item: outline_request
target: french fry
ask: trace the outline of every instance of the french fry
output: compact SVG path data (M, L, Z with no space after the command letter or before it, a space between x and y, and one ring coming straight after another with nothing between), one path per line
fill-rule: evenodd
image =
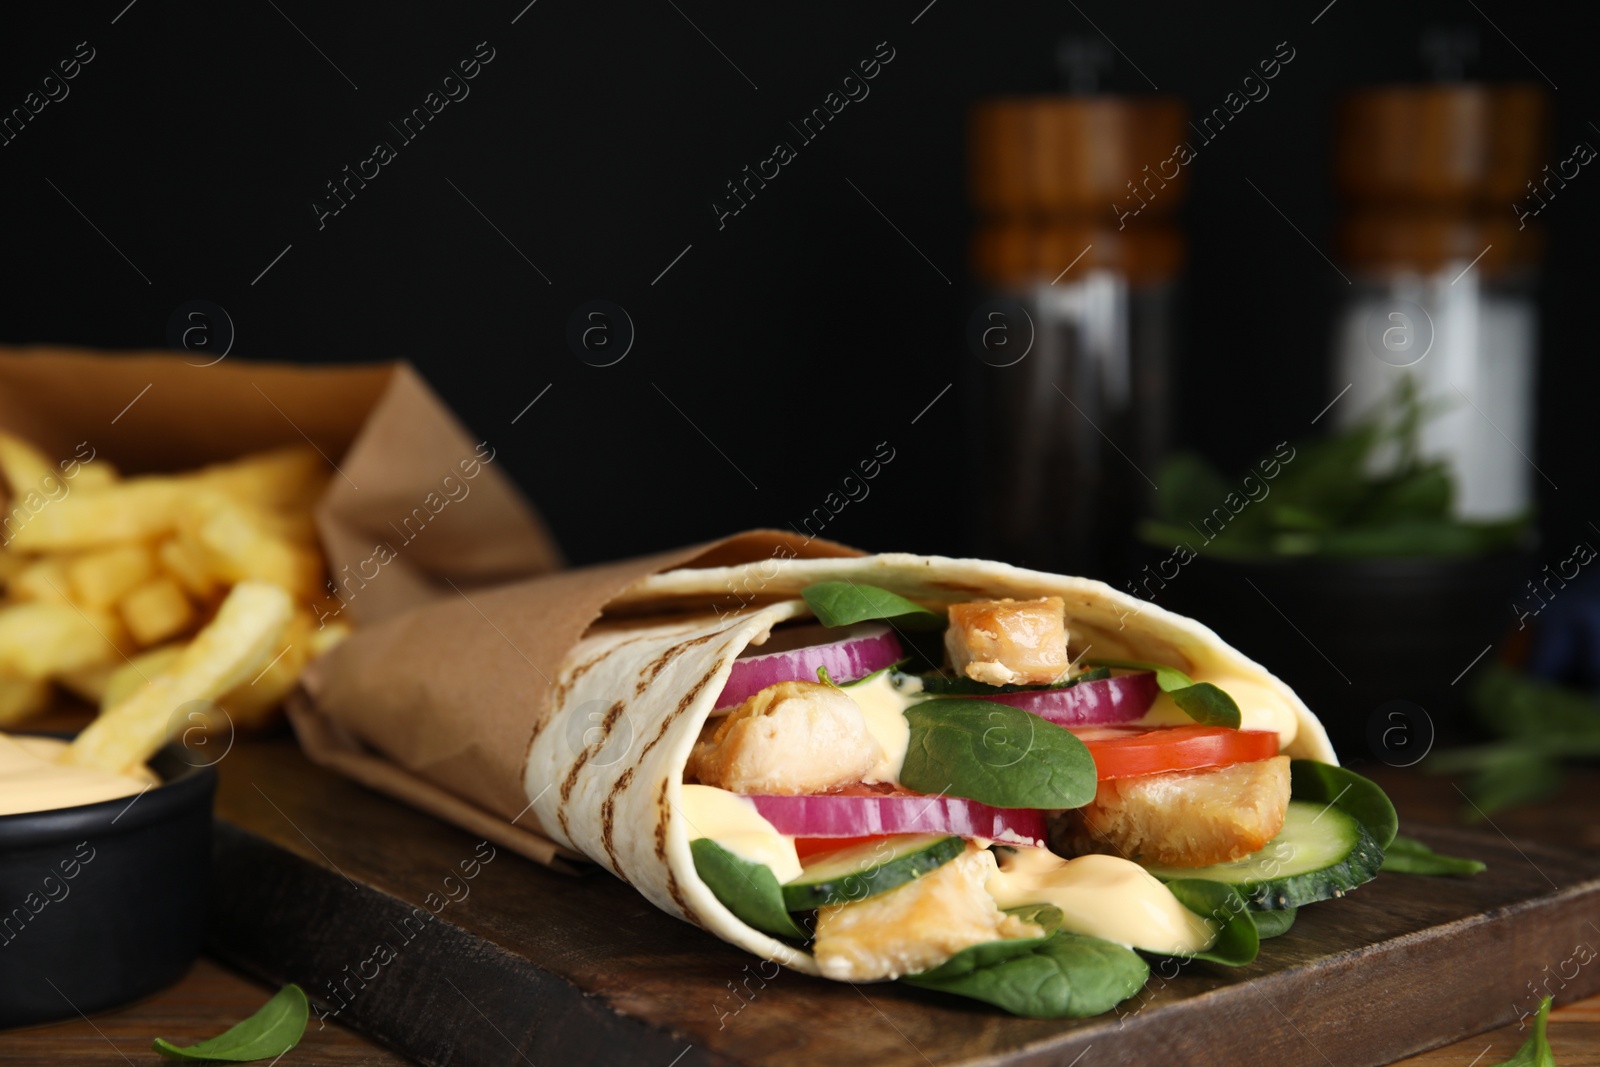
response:
M126 638L116 615L95 609L82 609L67 603L27 602L0 607L0 671L35 680L113 660L119 657Z
M142 647L152 646L175 636L188 629L196 618L194 607L176 581L162 574L150 579L127 593L118 603L118 609L130 635Z
M140 652L111 670L97 703L102 713L121 703L142 687L152 683L153 679L167 671L187 646L180 642L166 645Z
M196 494L184 503L183 531L201 547L214 571L230 582L258 580L281 586L303 601L312 599L322 592L324 565L317 551L282 537L272 529L272 523L262 517L261 511L220 493Z
M59 476L55 464L38 449L28 442L11 434L0 432L0 474L4 477L13 497L19 497L42 486L47 476Z
M70 594L71 584L68 573L69 557L47 557L32 561L14 577L8 581L7 588L12 597L22 600L67 604L71 602Z
M50 703L51 685L47 680L22 678L6 674L0 676L0 726L10 726L23 721L45 710Z
M0 547L0 581L9 582L29 566L31 562L30 558Z
M153 552L143 544L127 544L84 553L73 559L66 569L73 600L85 606L108 607L151 578L157 568Z
M29 558L4 549L0 549L0 581L8 584L29 567L32 562Z
M348 624L341 621L334 621L312 629L309 636L311 651L310 658L315 658L330 650L350 634L351 628Z
M294 614L293 602L283 589L261 582L244 582L232 588L215 617L174 660L168 669L108 710L81 732L63 756L64 762L119 773L138 767L170 740L182 723L177 713L188 702L215 699L258 675L283 648L283 636Z
M153 539L171 530L177 510L188 490L182 477L148 476L124 480L89 493L72 492L40 508L12 532L10 547L17 551L37 552L90 549Z
M94 492L108 487L116 483L120 476L116 467L107 460L97 458L93 460L79 463L69 480L73 492Z
M61 687L86 702L97 706L101 704L107 685L120 665L125 666L125 661L119 659L69 671L56 673L53 678Z
M192 597L202 602L210 601L222 588L222 578L210 569L203 549L191 539L180 535L162 542L157 551L158 560L163 570L177 581Z
M258 730L271 722L275 711L297 682L301 671L312 655L311 635L313 624L308 614L297 612L284 634L284 648L281 654L259 674L219 698L217 704L238 730L245 731Z
M307 509L321 492L329 477L327 462L310 446L295 446L250 455L231 462L210 466L192 475L195 488L220 492L244 503L268 508L293 507Z

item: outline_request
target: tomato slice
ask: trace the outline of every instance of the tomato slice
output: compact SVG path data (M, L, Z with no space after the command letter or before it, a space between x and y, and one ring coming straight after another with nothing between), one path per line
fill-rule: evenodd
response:
M1218 767L1267 759L1277 755L1279 750L1278 735L1273 731L1248 731L1196 724L1170 727L1097 726L1072 728L1071 732L1086 744L1095 762L1099 780L1140 776L1172 771Z
M810 856L822 853L855 846L883 839L884 835L865 836L844 838L798 837L794 840L799 859L804 860Z

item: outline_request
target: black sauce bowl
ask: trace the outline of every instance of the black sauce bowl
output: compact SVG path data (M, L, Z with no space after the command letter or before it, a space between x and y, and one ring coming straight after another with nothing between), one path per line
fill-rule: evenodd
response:
M1507 633L1518 583L1531 569L1527 552L1507 552L1475 557L1326 558L1235 560L1201 556L1188 563L1162 589L1150 582L1156 603L1199 619L1240 650L1265 665L1295 689L1319 717L1344 761L1378 759L1395 766L1412 766L1435 740L1462 740L1470 731L1466 702L1471 687L1468 669L1487 658L1486 650Z
M0 816L0 1029L85 1015L124 1004L169 985L182 976L199 954L204 940L212 832L211 809L217 774L211 766L196 766L194 753L171 744L149 762L161 782L140 795L55 810Z

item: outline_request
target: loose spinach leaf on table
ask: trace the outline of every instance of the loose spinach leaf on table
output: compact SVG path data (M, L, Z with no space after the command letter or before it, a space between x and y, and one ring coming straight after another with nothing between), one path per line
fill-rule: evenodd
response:
M1442 774L1472 772L1465 789L1470 802L1461 813L1469 821L1480 821L1505 808L1544 801L1555 795L1563 785L1562 763L1574 759L1600 756L1600 703L1589 695L1492 664L1481 670L1470 694L1477 720L1486 730L1500 739L1489 743L1436 752L1423 764L1425 770Z
M1219 882L1200 879L1177 879L1165 885L1187 909L1216 924L1216 939L1206 950L1185 955L1227 966L1240 966L1253 962L1259 951L1260 934L1243 897L1235 887Z
M944 616L895 593L875 586L846 581L830 581L813 584L802 590L802 596L818 619L826 627L841 627L864 621L893 619L900 620L902 625L915 628L935 628L944 624Z
M303 1035L309 1017L309 1005L305 994L299 985L290 984L285 986L253 1015L213 1038L193 1045L178 1046L163 1038L155 1038L152 1048L168 1058L210 1061L243 1062L275 1058L295 1047Z
M1444 855L1437 853L1424 843L1414 838L1397 835L1386 850L1381 868L1382 871L1422 875L1471 875L1486 870L1486 864L1477 860Z
M1093 799L1096 791L1096 765L1085 744L1067 730L1025 710L982 700L944 698L912 705L903 712L911 727L908 749L899 775L902 786L929 795L949 794L997 807L1014 808L1062 809L1080 807Z
M1297 913L1297 908L1286 908L1269 911L1253 911L1249 913L1256 926L1259 940L1265 940L1280 936L1285 933L1293 926Z
M746 924L774 936L804 940L808 936L790 917L785 907L782 892L775 876L767 866L746 861L734 855L709 838L700 838L690 842L697 873L725 907Z
M1552 1005L1552 998L1548 996L1542 1000L1535 1019L1533 1032L1512 1058L1489 1067L1557 1067L1548 1042L1547 1033L1548 1016Z
M1036 1018L1082 1018L1104 1013L1139 990L1148 978L1148 964L1130 949L1094 937L1058 932L1047 937L1016 942L989 942L961 951L935 969L900 978L903 983L980 1000L1018 1015Z
M1377 784L1343 767L1304 759L1291 760L1291 795L1293 799L1321 803L1337 807L1361 823L1381 848L1387 849L1397 835L1398 821L1393 804Z
M1183 672L1171 667L1146 661L1096 658L1084 661L1100 667L1129 669L1155 672L1158 687L1171 696L1176 704L1197 723L1239 729L1241 722L1241 713L1235 701L1223 690L1209 682L1196 683Z

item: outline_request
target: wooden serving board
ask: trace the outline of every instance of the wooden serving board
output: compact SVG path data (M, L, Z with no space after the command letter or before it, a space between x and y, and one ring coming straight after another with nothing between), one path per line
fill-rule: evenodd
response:
M1081 1021L1028 1021L967 1001L886 984L854 986L783 972L657 910L621 882L598 870L577 876L554 873L501 850L493 856L462 832L309 764L288 740L237 747L221 765L210 943L213 953L272 982L296 981L332 1016L428 1065L641 1063L663 1067L872 1063L875 1067L1105 1063L1378 1065L1506 1023L1536 1004L1527 985L1547 982L1562 1002L1600 990L1600 961L1561 983L1577 944L1600 945L1600 858L1448 826L1405 824L1401 827L1445 851L1483 858L1490 870L1472 879L1385 875L1344 899L1304 908L1290 934L1266 943L1256 964L1234 970L1193 962L1176 972L1157 963L1144 993L1114 1013Z

